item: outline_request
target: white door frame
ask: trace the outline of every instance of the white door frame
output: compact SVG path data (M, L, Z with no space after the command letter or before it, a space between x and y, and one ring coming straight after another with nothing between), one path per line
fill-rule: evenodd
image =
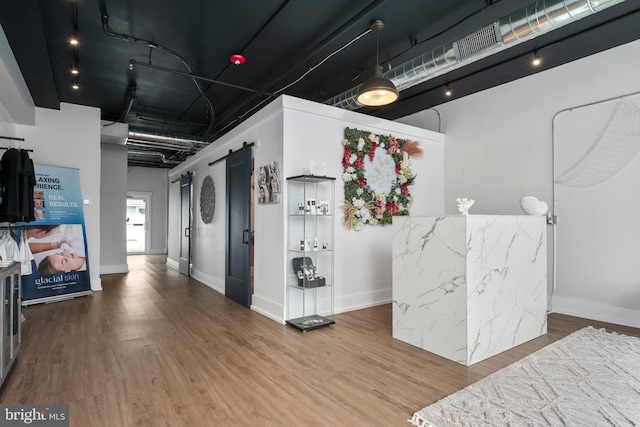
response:
M145 252L127 252L127 255L142 254L146 254L150 253L150 249L151 211L151 203L152 193L143 191L127 191L127 199L133 198L136 199L143 199L145 202L145 224L144 228L145 234ZM125 235L126 237L126 230Z

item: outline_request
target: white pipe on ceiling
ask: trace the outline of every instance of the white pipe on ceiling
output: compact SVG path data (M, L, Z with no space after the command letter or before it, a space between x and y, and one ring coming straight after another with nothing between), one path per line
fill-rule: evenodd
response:
M134 130L129 130L128 135L129 139L159 143L165 143L183 146L185 148L189 148L193 149L198 146L210 144L206 141L198 140L185 137L170 136Z
M464 37L454 42L444 44L418 57L408 61L384 73L384 77L392 81L399 91L415 86L428 80L511 47L599 12L627 0L536 0L489 25L480 31ZM460 56L459 44L467 38L492 27L497 30L495 35L497 39L494 44L468 56ZM359 85L326 101L325 104L353 111L364 106L357 101Z

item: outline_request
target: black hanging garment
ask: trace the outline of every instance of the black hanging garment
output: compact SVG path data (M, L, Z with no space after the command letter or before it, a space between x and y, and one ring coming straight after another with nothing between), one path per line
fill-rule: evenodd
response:
M35 173L33 163L26 150L20 150L11 148L6 151L2 157L0 169L0 178L2 185L2 202L0 205L0 222L27 222L35 220L34 212L33 191L35 184Z
M3 187L2 204L0 207L0 221L5 222L16 222L21 219L20 210L20 183L22 175L22 156L19 150L10 147L4 154L1 161L2 165L1 175Z
M22 177L20 183L20 212L23 218L22 221L25 222L35 221L34 202L33 191L36 183L35 178L35 172L33 162L29 157L27 150L20 150L22 161Z

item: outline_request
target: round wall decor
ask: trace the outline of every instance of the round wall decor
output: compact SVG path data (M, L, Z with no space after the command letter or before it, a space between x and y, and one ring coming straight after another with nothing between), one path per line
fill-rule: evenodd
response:
M214 214L215 206L215 189L213 180L211 176L206 176L203 182L200 193L200 209L201 217L204 223L207 224L211 223Z

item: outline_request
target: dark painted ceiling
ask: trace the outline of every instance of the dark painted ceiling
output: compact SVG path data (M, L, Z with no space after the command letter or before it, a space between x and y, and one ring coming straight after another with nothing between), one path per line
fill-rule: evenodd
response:
M243 0L225 1L203 0L23 0L2 2L0 21L37 107L58 108L61 102L100 107L103 120L128 123L130 130L213 142L279 94L323 102L364 82L376 63L376 33L369 33L338 52L345 45L368 30L372 20L381 19L386 25L379 33L379 61L387 70L493 23L527 5L542 7L563 2L556 0L366 0ZM448 83L458 98L640 38L640 0L627 0L592 15L430 79L401 92L399 101L386 107L358 109L367 114L394 119L446 102L443 89ZM132 147L128 158L131 165L170 167L191 153L184 150ZM564 4L576 6L597 6L607 0L567 0ZM79 68L79 89L73 90L70 68L77 61ZM67 43L76 23L81 44L76 49ZM543 65L535 69L529 64L534 50L543 58ZM234 53L246 56L244 65L233 65L228 58ZM189 74L201 77L197 86ZM156 155L139 154L145 150L154 151ZM165 163L158 155L165 154Z

